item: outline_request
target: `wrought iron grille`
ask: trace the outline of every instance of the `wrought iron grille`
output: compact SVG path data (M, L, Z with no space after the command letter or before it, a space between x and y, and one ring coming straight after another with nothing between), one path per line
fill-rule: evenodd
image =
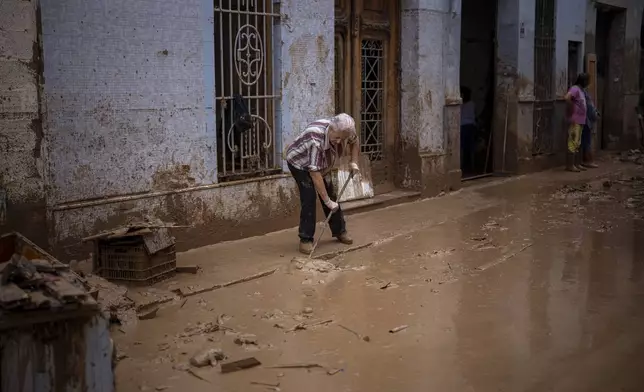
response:
M535 97L533 131L533 155L554 153L554 124L553 120L555 95L554 84L555 33L555 0L537 0L535 14L534 66L535 80L534 89Z
M385 84L384 75L384 42L381 40L363 40L361 49L362 69L361 76L362 80L361 115L361 151L368 156L371 161L378 161L383 159L384 133L383 111L384 107L384 90Z
M279 12L273 9L273 0L215 0L215 39L216 105L215 110L217 121L217 154L219 181L226 181L270 174L280 171L276 164L274 141L275 137L275 114L279 96L274 92L273 69L273 28L279 21Z

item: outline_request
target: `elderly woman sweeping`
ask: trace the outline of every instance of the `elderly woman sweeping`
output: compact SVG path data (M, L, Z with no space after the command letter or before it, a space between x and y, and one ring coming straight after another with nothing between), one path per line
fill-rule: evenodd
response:
M344 146L350 147L351 158L350 165L352 172L358 173L359 142L356 132L354 119L347 114L343 113L328 119L317 120L307 126L288 148L286 152L286 160L290 171L299 188L301 208L299 230L300 243L299 248L300 252L308 255L312 252L316 223L316 196L321 200L323 210L326 215L333 211L329 224L333 236L343 243L349 245L354 242L347 233L344 217L337 201L335 192L329 179L325 178L331 171L338 158L343 155Z

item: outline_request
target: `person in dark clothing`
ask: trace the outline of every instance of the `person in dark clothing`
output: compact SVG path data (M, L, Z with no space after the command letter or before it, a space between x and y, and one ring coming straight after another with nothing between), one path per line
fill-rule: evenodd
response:
M581 151L582 155L581 157L582 161L581 165L585 168L597 168L598 166L594 161L592 147L592 142L593 128L600 116L600 114L592 100L587 87L582 89L584 94L586 105L586 124L583 126L581 138ZM580 77L581 77L587 74L581 74Z

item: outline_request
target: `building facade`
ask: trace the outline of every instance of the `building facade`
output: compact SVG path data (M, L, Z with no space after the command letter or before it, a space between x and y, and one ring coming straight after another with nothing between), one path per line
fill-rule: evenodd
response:
M309 121L343 111L357 118L363 154L369 160L376 194L404 187L429 196L461 186L460 133L461 84L470 87L485 134L482 172L523 172L556 165L564 154L563 98L571 76L584 69L585 55L595 51L591 17L601 6L588 0L225 0L33 1L10 0L2 2L0 116L1 169L0 186L6 194L6 208L1 228L19 230L51 248L62 259L73 257L79 237L147 216L193 227L177 233L179 245L186 248L258 234L296 224L298 195L282 156L285 148ZM632 33L641 22L642 6L633 1L622 5L625 30L614 29L613 35L623 37L624 46L605 53L623 52L623 75L639 72L640 37ZM625 102L619 134L610 124L612 148L630 134L633 119L626 108L632 102L634 90L630 87L608 89ZM237 125L245 106L253 121L249 130Z

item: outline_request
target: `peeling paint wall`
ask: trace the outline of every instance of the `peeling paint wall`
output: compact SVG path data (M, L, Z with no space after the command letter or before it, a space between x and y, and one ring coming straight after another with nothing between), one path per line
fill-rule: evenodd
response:
M204 65L202 27L200 17L202 5L200 0L189 0L178 2L85 0L62 3L55 0L41 0L44 56L44 98L47 110L46 132L48 153L48 204L53 205L72 201L216 183L215 130L207 128L203 69Z
M3 331L0 340L0 364L2 377L0 381L0 392L44 392L55 391L114 392L114 377L112 365L112 346L107 321L98 315L90 319L77 319L44 323L17 330Z
M556 69L555 73L556 77L556 94L558 98L562 98L566 94L568 87L568 42L572 41L581 43L582 55L585 38L585 32L586 14L585 10L588 0L565 0L567 1L557 1L556 20ZM580 59L580 68L578 72L583 71L583 55Z
M459 125L458 117L460 112L459 71L460 53L460 22L461 2L456 0L441 0L423 1L403 0L401 10L401 158L399 164L397 181L400 186L419 190L427 195L437 193L445 189L457 187L459 181L450 181L451 177L460 178L460 167L455 163L459 161L460 138L458 133Z
M309 123L317 119L332 116L334 111L334 2L330 0L281 0L280 4L281 22L281 49L280 54L281 84L282 102L281 106L282 144L284 150L303 129ZM287 170L286 163L283 161L283 169Z
M47 149L50 234L56 254L65 260L84 249L67 246L88 234L148 216L195 227L177 234L180 250L283 228L296 223L297 195L295 184L287 175L217 185L216 142L212 108L212 86L208 85L215 72L212 59L213 4L204 0L160 3L146 0L116 1L93 0L68 2L63 6L53 0L42 0ZM275 79L282 97L276 120L279 154L310 121L333 114L334 20L334 3L329 0L303 2L289 0L275 3L281 14L280 26L274 27Z
M43 135L39 106L39 97L40 49L38 43L38 10L36 1L12 0L3 0L0 4L0 190L6 191L6 215L0 223L0 232L15 230L20 231L41 245L46 245L45 213L43 171Z
M252 236L296 225L299 214L297 189L290 175L280 175L258 180L252 180L222 184L185 191L136 195L105 201L97 201L75 204L63 205L52 211L52 225L56 238L56 245L55 253L64 260L85 257L90 248L83 249L77 246L78 238L118 226L129 220L139 220L146 217L156 217L168 222L189 226L191 228L174 230L173 234L177 239L177 249L181 251L222 241L231 240Z
M641 0L609 0L589 1L586 11L585 35L586 39L585 53L596 53L601 49L600 37L597 30L598 7L611 6L615 12L623 11L614 24L616 28L609 32L609 37L616 49L611 51L608 65L610 76L605 78L603 88L600 85L600 100L607 100L610 104L609 114L604 107L604 115L598 136L603 140L604 148L613 149L619 149L630 148L636 141L638 129L638 124L635 109L640 88L639 83L639 77L641 58L640 37L644 4Z

